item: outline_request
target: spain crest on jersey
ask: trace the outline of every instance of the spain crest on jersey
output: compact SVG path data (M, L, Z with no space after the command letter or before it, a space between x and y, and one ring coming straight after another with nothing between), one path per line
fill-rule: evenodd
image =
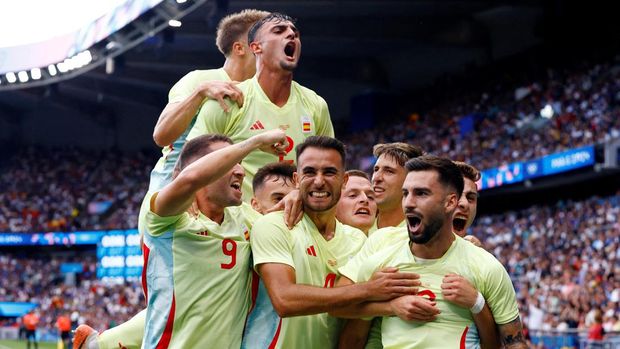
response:
M302 132L304 133L308 133L312 132L311 122L311 118L309 116L303 115L301 116Z

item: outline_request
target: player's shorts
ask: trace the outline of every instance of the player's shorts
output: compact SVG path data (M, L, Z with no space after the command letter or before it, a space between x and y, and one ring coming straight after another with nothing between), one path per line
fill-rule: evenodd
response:
M66 340L70 339L70 331L61 331L61 338L63 341Z
M36 340L36 330L28 330L27 328L26 333L26 338L28 339L32 338L32 339Z

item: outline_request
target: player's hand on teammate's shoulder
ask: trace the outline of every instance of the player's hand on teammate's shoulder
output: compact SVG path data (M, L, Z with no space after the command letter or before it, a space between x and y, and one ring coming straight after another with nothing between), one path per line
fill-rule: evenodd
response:
M390 301L390 306L395 315L406 321L421 321L425 322L434 321L440 313L440 311L436 305L436 302L424 297L416 295L406 295L394 299Z
M476 237L472 235L467 235L462 238L478 247L483 248L484 248L480 240Z
M273 154L277 156L282 155L286 155L286 150L288 146L288 142L284 131L280 129L273 129L252 137L255 140L259 142L258 146L260 150L269 153Z
M478 293L476 289L467 279L460 275L454 274L447 274L442 281L441 288L444 299L457 305L468 309L472 308L476 302Z
M243 107L244 97L242 91L236 86L237 82L219 81L208 81L201 84L198 88L200 91L203 98L217 100L220 105L225 112L229 112L230 109L224 98L228 98L233 102L237 103L239 107Z
M384 301L392 299L399 296L416 294L421 283L418 274L407 272L399 272L397 268L389 267L375 272L366 284L369 294L369 300L378 301Z

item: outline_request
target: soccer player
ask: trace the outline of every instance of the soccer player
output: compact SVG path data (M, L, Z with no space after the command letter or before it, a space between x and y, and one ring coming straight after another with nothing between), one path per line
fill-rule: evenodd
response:
M463 175L464 187L458 206L453 218L453 228L454 232L480 248L481 244L478 239L470 235L464 236L466 231L472 224L476 216L478 195L476 183L480 178L480 173L476 168L466 163L455 161L455 163ZM368 327L370 324L364 320L348 320L340 338L340 348L364 348L369 349L382 348L381 337L381 316L373 319L370 331ZM467 280L456 274L448 274L444 280L444 286L450 289L446 295L448 299L461 299L477 295L477 291ZM487 322L482 322L485 320L477 319L483 325L482 334L486 336L485 341L491 343L496 343L498 339L495 334L494 327L495 325L490 316L490 310L486 304L484 310ZM370 245L375 245L377 241L386 238L408 241L409 237L405 230L396 234L381 234L366 241ZM360 263L368 258L363 252L354 258L352 263ZM349 284L349 280L344 276L337 284L344 285Z
M265 214L269 210L280 202L288 193L294 189L293 176L295 168L292 164L285 162L275 162L261 167L257 172L252 182L253 196L250 202L253 209L261 214Z
M335 347L342 320L328 316L325 312L335 308L374 299L390 299L400 294L411 294L418 283L413 274L379 272L370 282L337 288L333 288L338 276L337 268L354 255L364 242L366 236L359 230L342 224L335 219L335 207L340 197L341 189L348 177L344 171L345 153L343 143L331 137L312 136L296 147L297 169L295 178L304 206L304 218L290 230L286 226L281 212L270 213L256 221L252 230L251 239L255 267L265 285L273 306L279 317L269 324L262 324L266 330L262 332L252 331L250 336L244 337L244 343L249 342L253 347L288 348L324 348ZM252 321L248 319L248 326L253 326Z
M294 189L293 178L293 174L295 170L294 166L285 162L276 162L264 166L258 170L253 182L253 189L254 195L251 201L252 208L261 214L265 213L280 201L285 196ZM111 349L116 348L133 349L137 349L141 347L145 324L146 310L143 310L136 316L129 320L133 323L128 328L135 333L124 331L120 331L119 327L125 326L129 323L125 323L104 332L99 335L91 328L85 325L81 325L76 332L84 335L85 333L90 334L87 340L74 340L74 348L80 348L81 343L87 343L81 348L88 349ZM265 288L260 286L257 300L261 298L261 289ZM139 337L139 339L132 339L135 337Z
M370 180L365 172L357 170L347 170L348 180L343 189L342 194L336 208L336 218L342 223L360 229L367 235L370 228L374 225L377 212L377 205L375 201L375 196Z
M245 81L256 73L256 61L247 44L247 34L252 25L269 14L269 12L250 9L227 15L219 22L216 37L216 45L225 58L224 66L218 69L191 71L170 89L168 103L162 112L155 127L153 136L156 143L163 148L161 157L152 171L149 186L149 192L160 190L172 179L172 173L189 131L195 122L198 111L206 100L216 100L222 108L229 108L224 101L225 96L238 103L243 105L243 95L232 81ZM81 325L74 331L74 349L79 349L87 340L92 348L117 348L121 345L130 348L137 348L141 347L146 311L145 309L126 322L99 334L88 325ZM96 342L88 338L96 338Z
M508 348L525 348L514 291L508 275L503 267L491 254L465 241L452 232L452 220L464 184L462 174L456 165L449 160L432 156L422 156L409 161L406 165L409 172L403 186L403 199L402 206L407 218L408 241L395 239L383 239L384 246L374 246L375 251L359 268L346 266L340 270L343 275L361 281L367 280L374 271L389 265L398 265L400 270L419 273L423 285L417 295L401 297L389 303L381 303L387 307L373 309L371 313L382 311L384 316L395 315L399 317L384 317L382 327L382 340L385 348L441 348L466 345L479 339L469 333L475 318L481 314L485 304L489 306L498 325L501 341ZM470 281L479 292L475 301L448 299L449 288L445 285L445 274L457 273ZM404 321L401 317L410 320L412 314L420 309L427 309L427 316L412 318L417 321ZM366 311L380 303L368 304ZM402 307L405 300L409 301L409 308Z
M212 100L222 108L228 110L228 106L223 99L227 97L243 106L243 95L233 82L246 80L254 76L256 69L255 57L250 50L247 41L247 34L252 25L270 13L252 9L247 9L242 11L228 15L219 22L216 37L216 45L225 58L224 64L220 69L198 70L190 72L174 85L169 93L169 100L162 112L154 129L153 137L157 145L163 147L162 155L152 172L149 191L160 189L171 180L172 172L179 154L186 140L187 135L194 124L199 110L205 101Z
M374 224L369 231L369 235L378 229L388 227L405 226L405 217L402 211L401 205L402 195L402 184L406 176L405 164L409 159L417 157L424 153L419 147L405 143L395 142L396 143L378 144L373 147L373 154L377 159L373 169L372 182L375 199L378 207L379 213Z
M464 178L464 189L458 204L453 220L453 229L455 233L479 247L483 247L479 239L472 235L466 235L466 231L472 224L476 215L477 208L478 192L476 183L480 178L480 173L475 167L463 162L455 161L455 163L461 172Z
M243 184L243 191L246 198L251 197L251 187L252 179L258 169L265 164L277 161L293 162L295 158L295 145L301 143L308 137L314 135L323 135L333 137L334 133L326 101L312 91L293 81L293 71L297 66L301 52L301 43L299 31L290 17L279 13L273 13L255 24L248 33L248 40L250 48L256 57L256 75L251 79L237 85L244 95L243 108L233 103L227 112L215 101L207 101L201 109L195 124L187 139L208 133L219 133L227 135L236 143L263 132L278 128L286 131L289 146L286 154L278 157L260 152L253 152L243 160L242 165L246 172L246 178Z
M148 233L144 236L146 293L148 303L143 347L180 348L201 348L240 347L244 321L250 306L250 248L248 238L248 229L256 217L241 207L241 183L245 172L239 163L248 153L256 149L282 154L287 141L282 130L273 130L233 145L230 139L222 135L204 135L187 143L180 154L174 179L160 191L149 194L141 211L143 230ZM199 209L199 215L191 214L188 210L193 203Z

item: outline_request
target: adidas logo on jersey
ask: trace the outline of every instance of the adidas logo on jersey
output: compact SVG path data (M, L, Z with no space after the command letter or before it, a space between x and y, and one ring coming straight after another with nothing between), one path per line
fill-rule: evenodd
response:
M311 245L311 246L307 248L307 251L308 255L313 256L317 256L315 249L313 245Z
M260 130L265 129L265 128L259 120L257 120L250 128L250 130Z

